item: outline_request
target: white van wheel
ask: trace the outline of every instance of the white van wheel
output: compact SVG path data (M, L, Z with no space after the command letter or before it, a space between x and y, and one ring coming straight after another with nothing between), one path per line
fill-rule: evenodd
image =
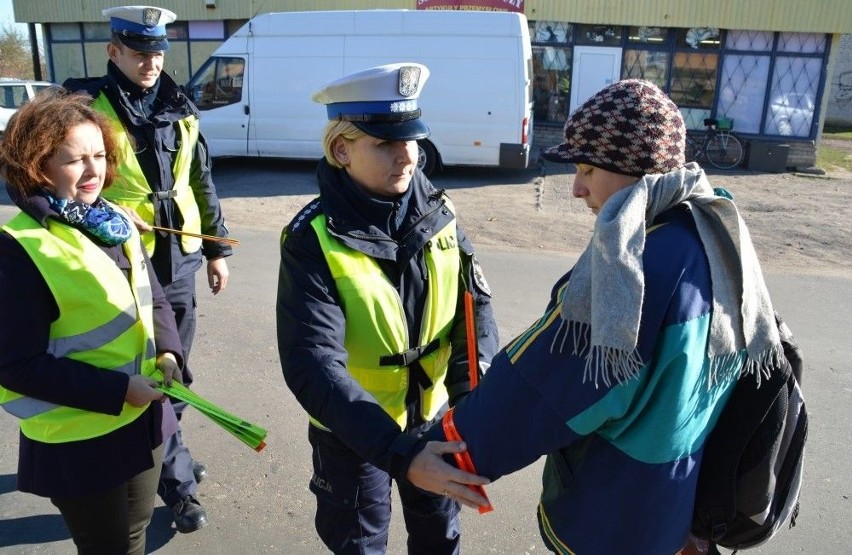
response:
M437 152L434 147L429 141L423 140L417 141L418 147L418 160L417 165L426 176L432 175L438 166L438 157Z

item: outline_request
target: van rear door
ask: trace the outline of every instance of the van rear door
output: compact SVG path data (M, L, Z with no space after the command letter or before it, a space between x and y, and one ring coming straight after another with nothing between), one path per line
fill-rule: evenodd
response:
M202 132L207 140L212 156L248 156L248 136L250 113L249 88L242 85L247 82L248 65L244 56L213 56L203 65L187 85L187 93L202 113L200 119Z

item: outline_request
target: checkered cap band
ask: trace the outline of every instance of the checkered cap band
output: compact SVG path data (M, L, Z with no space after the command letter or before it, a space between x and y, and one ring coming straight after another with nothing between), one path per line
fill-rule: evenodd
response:
M637 176L653 173L664 173L683 166L686 162L684 158L686 130L682 115L672 100L652 82L635 79L617 81L598 92L570 115L564 127L565 142L548 149L542 154L547 160L572 163L585 163L618 173Z

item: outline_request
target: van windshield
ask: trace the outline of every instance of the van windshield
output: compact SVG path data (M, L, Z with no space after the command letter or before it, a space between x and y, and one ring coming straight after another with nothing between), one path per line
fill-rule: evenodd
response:
M239 102L242 98L245 62L243 58L220 57L211 57L188 83L186 89L190 97L200 110L207 110Z

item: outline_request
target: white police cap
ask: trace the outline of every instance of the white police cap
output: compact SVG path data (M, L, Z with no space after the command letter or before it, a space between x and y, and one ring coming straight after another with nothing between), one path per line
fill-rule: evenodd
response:
M312 95L312 100L326 105L329 120L349 121L369 135L386 140L414 140L429 137L430 130L420 119L421 112L418 106L418 99L429 75L429 69L422 64L405 62L378 66L344 76L330 83Z
M146 52L156 52L168 50L169 46L167 38L166 25L176 20L176 14L169 10L151 6L132 5L116 7L103 10L102 14L110 18L112 32L118 36L122 43L134 50Z

